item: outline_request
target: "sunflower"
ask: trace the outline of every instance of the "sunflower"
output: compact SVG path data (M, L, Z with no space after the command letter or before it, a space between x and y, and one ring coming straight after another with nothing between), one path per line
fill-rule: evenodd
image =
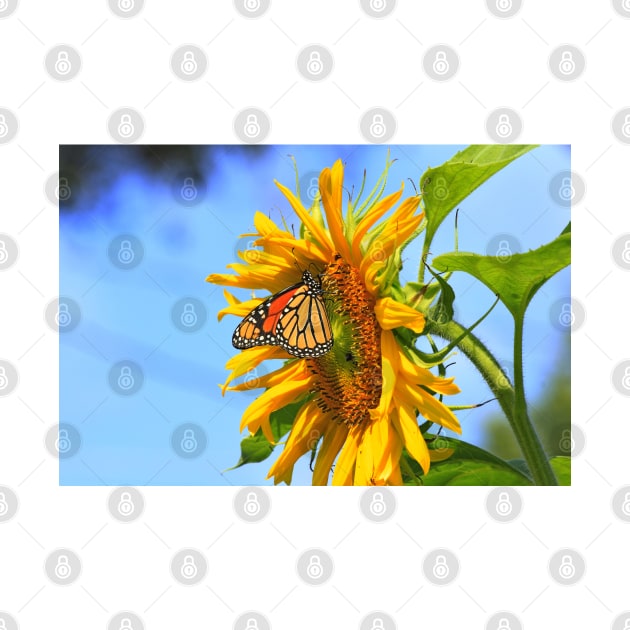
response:
M402 248L422 230L423 215L418 195L402 199L404 189L383 197L390 161L373 190L364 202L348 200L343 213L344 167L340 159L330 168L324 168L319 175L319 193L308 210L287 187L275 182L302 223L298 238L258 211L254 217L255 233L249 235L259 249L239 253L242 262L227 265L235 274L211 274L206 280L220 285L277 292L299 280L300 268L318 268L334 338L333 349L319 357L294 358L279 346L257 346L242 351L227 362L226 367L230 372L222 392L248 389L249 384L229 385L268 359L286 359L282 367L258 379L256 385L266 390L250 404L243 416L240 428L254 434L260 430L272 445L275 441L269 415L295 402L298 409L283 450L267 475L277 483L290 483L295 462L308 451L315 455L312 485L326 485L333 467L332 485L401 485L403 448L427 473L432 458L418 423L419 418L461 433L459 422L450 409L435 396L459 393L453 379L435 376L415 354L412 339L424 331L425 316L404 302L398 281ZM243 317L263 301L263 297L241 302L227 290L223 291L229 305L219 312L219 320L227 313Z

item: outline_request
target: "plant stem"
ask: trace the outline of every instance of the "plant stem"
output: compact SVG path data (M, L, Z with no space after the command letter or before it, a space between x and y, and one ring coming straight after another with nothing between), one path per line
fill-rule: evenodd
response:
M523 385L522 358L522 322L515 327L515 335L514 357L516 390L512 387L498 362L482 342L472 332L459 342L458 347L471 361L479 371L497 399L512 429L533 477L534 482L538 485L557 485L557 481L549 464L534 428L527 414ZM449 341L457 339L466 329L454 320L443 324L436 324L432 322L430 332Z
M528 415L524 387L522 356L523 332L523 318L518 316L515 320L514 355L514 385L515 389L514 414L511 425L518 442L527 462L535 483L539 485L559 485L544 451L534 427Z

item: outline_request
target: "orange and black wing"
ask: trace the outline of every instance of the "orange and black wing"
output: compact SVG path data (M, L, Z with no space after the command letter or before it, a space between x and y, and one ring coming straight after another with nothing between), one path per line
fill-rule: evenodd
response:
M306 270L303 274L303 281L289 287L267 299L247 315L236 329L232 339L233 346L239 349L244 349L261 345L280 345L290 354L301 358L321 356L329 351L333 344L333 337L323 298L320 279L316 279Z

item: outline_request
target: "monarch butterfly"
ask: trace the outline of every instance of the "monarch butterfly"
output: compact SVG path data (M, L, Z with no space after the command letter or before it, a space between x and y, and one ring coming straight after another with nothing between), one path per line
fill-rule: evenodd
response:
M261 345L279 345L292 355L300 358L321 356L329 351L333 344L333 335L322 297L323 293L320 277L316 278L307 270L302 273L302 281L274 294L250 312L237 327L232 338L232 345L239 350Z

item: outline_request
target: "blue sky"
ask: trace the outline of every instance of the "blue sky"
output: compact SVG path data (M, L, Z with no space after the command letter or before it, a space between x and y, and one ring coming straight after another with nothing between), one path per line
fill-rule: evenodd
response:
M222 397L218 384L226 379L225 361L235 353L230 340L238 319L228 316L219 324L215 313L225 305L222 289L204 282L209 273L222 272L246 244L239 236L250 229L256 209L297 228L299 224L273 182L274 178L294 189L293 154L298 166L304 196L317 173L340 157L346 163L346 186L357 191L366 168L368 186L383 172L388 146L334 146L210 147L199 149L199 159L170 163L159 147L151 148L152 162L139 161L137 147L94 147L82 168L71 167L73 148L61 148L60 174L68 170L72 195L60 212L60 295L75 299L81 311L79 326L60 335L60 422L74 426L82 437L78 454L60 460L60 482L72 485L176 485L262 485L273 457L262 464L227 471L239 458L241 415L256 393L232 393ZM545 145L520 158L488 181L460 205L459 250L483 253L506 238L514 251L527 251L553 239L570 220L570 209L555 201L548 188L555 175L570 170L570 147ZM565 335L552 321L556 302L570 297L570 273L568 268L552 279L534 299L525 322L525 389L532 401L543 392ZM395 191L404 180L408 194L414 194L408 177L417 183L427 167L440 165L465 146L389 146L393 163L386 192ZM456 319L470 325L490 307L495 298L488 289L464 274L455 274L451 281L456 293ZM476 332L501 361L510 362L513 320L500 303ZM463 391L452 404L476 403L491 398L488 387L460 354L449 371ZM110 387L112 365L131 360L142 369L142 387L129 395L122 395ZM480 409L460 414L466 440L483 445L484 419L499 408L494 402ZM173 447L191 425L205 447L196 457L181 457ZM453 216L440 229L431 248L432 255L453 250ZM142 247L134 250L136 266L125 268L111 264L125 239ZM197 325L187 329L172 324L179 317L173 306L194 302ZM402 279L412 280L417 273L421 241L407 248ZM310 473L306 460L297 465L293 483L309 483ZM192 183L194 199L182 203L181 188Z

